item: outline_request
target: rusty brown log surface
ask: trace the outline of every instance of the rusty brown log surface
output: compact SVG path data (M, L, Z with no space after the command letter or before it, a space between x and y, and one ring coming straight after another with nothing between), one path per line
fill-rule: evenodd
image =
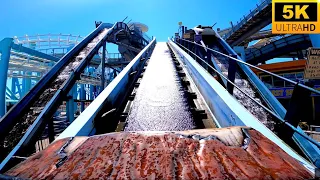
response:
M312 174L297 161L272 142L257 131L249 128L241 127L231 127L233 128L211 129L195 130L176 132L129 132L113 133L102 135L89 137L78 137L71 139L62 139L52 144L44 150L32 156L7 172L6 175L15 176L22 178L41 179L158 179L273 179L308 179L312 178Z

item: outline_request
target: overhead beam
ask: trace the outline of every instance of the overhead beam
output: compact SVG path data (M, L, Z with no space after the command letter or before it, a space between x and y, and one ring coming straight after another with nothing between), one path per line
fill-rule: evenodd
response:
M243 42L244 41L248 38L253 34L257 32L268 25L271 24L272 20L270 16L270 18L267 18L263 21L262 21L253 28L249 28L252 30L248 31L242 35L237 39L229 44L232 46L236 46Z
M38 57L45 59L51 60L56 62L60 59L53 56L37 51L29 48L25 47L24 46L13 43L12 45L12 49L14 49L14 50L19 52L23 52L30 55Z

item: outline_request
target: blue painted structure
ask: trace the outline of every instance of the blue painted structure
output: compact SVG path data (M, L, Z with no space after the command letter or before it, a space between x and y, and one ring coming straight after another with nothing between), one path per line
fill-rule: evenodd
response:
M271 15L272 5L271 0L265 0L260 4L256 6L258 7L251 11L251 9L249 14L240 19L240 22L235 25L231 27L230 31L223 36L223 38L227 41L230 46L235 46L240 45L243 41L263 28L271 23Z
M241 44L243 40L248 36L253 33L266 24L270 23L268 18L263 18L262 17L263 21L259 21L259 17L263 16L267 16L269 12L270 4L271 0L268 0L257 6L257 9L252 12L247 16L245 16L243 20L235 26L233 27L231 32L226 36L228 43L229 41L232 45L237 44ZM238 63L241 68L248 77L249 79L259 91L262 95L269 106L281 116L284 116L285 111L282 110L275 99L270 93L264 85L257 79L255 77L252 71L246 66L240 63ZM73 86L69 92L69 95L74 97L68 101L67 106L70 123L74 120L75 105L74 101L79 95L81 100L87 99L85 89L85 85L81 84L78 95L77 92L77 87ZM31 86L31 81L24 79L22 83L22 90L20 84L17 78L12 78L13 83L14 81L12 89L15 90L11 92L7 90L4 97L7 95L13 98L16 92L16 87L21 97ZM54 109L53 105L61 96L65 95L70 88L76 76L73 74L71 80L69 78L68 84L59 91L46 107L45 111L50 111L51 108ZM212 80L205 79L206 75L203 74L195 64L189 62L190 67L190 71L194 72L194 79L195 77L201 82L203 82L203 87L208 87L215 83L209 82ZM115 31L113 41L116 41L116 34L123 30L129 31L125 24L117 23L113 30ZM229 54L239 59L234 51L230 47L227 43L221 40L220 44L227 50ZM140 50L135 48L128 45L118 43L125 47L130 50L128 54L132 55L132 51L136 52ZM320 42L319 37L310 36L313 44L317 44L320 48ZM13 44L12 48L20 52L24 47L21 46L19 47ZM94 90L93 86L90 86L90 99L94 99L93 94ZM143 36L140 43L144 45L148 42L146 37ZM40 122L42 117L49 116L44 112L37 120L37 122ZM92 124L93 120L91 119L95 117L89 117L91 118L85 122L90 124ZM221 95L222 94L218 95L221 99L227 98L228 99L226 95ZM37 53L27 49L22 51L30 53ZM81 111L85 110L84 109L84 104L85 103L81 102ZM91 131L80 129L79 131L93 132L93 128L91 128ZM239 124L244 125L243 120L238 119ZM229 75L236 71L234 70L230 69ZM87 124L81 128L88 128ZM267 51L262 51L267 54L271 54ZM239 112L230 112L234 115ZM116 71L114 71L114 76L117 76ZM261 57L265 57L263 53L261 53ZM228 88L234 87L229 84ZM251 22L254 26L254 28L251 28L253 25L250 25ZM285 44L287 49L289 44ZM234 77L229 76L229 78L234 79ZM105 97L108 98L115 98L109 94L112 97ZM28 72L25 72L25 75L28 75ZM207 84L202 81L208 81ZM105 83L103 81L102 86L103 87ZM223 111L228 109L224 107ZM50 59L53 61L57 61L58 60ZM217 96L218 92L214 92ZM230 111L232 107L228 107ZM226 83L227 84L226 80L222 80ZM46 87L43 85L42 89ZM185 29L183 26L183 32ZM50 56L45 58L51 58ZM233 92L230 89L229 92ZM224 96L221 98L220 95ZM299 140L297 143L301 142ZM246 116L242 116L243 118ZM32 126L34 127L38 125ZM260 58L257 59L261 60ZM219 89L220 87L216 88ZM102 88L101 91L104 89ZM105 53L102 54L105 55ZM189 59L189 57L186 58Z
M44 91L46 86L49 82L54 80L55 76L62 67L65 66L68 61L82 49L84 48L86 44L92 40L104 27L105 26L100 26L102 27L98 28L94 31L78 45L76 46L59 61L50 72L45 75L31 90L25 97L21 99L19 103L14 106L2 119L1 121L0 132L0 137L2 136L3 137L6 132L14 125L19 118L19 116L21 116L23 109L28 109L31 105L32 101L36 98L37 98L37 94Z
M9 63L11 46L13 42L12 43L13 39L11 38L6 38L0 42L0 65L0 87L3 87L1 88L0 89L0 119L6 112L6 88L4 87L7 87L7 71Z
M311 41L310 40L309 35L297 34L295 35L291 35L272 42L266 45L259 48L247 48L246 51L246 62L250 63L251 64L255 64L262 63L273 58L279 57L283 55L289 54L291 52L295 52L307 49L307 48L312 47Z
M20 52L36 57L53 61L58 61L59 59L57 58L43 53L14 43L12 38L6 38L0 42L1 60L2 58L1 65L1 72L0 81L2 87L8 87L6 86L7 80L7 74L11 51L13 50L16 52ZM17 78L12 78L12 85L11 90L13 95L15 95L15 90L17 86L20 97L22 97L26 92L30 90L31 86L31 80L29 79L24 79L22 83L22 87L20 87L20 84ZM1 91L7 91L6 89L2 88L0 91L0 117L2 117L6 112L6 106L5 95L6 94ZM26 73L23 75L29 75L31 74L27 72L23 72Z
M6 115L1 121L0 128L0 134L4 135L11 130L10 129L19 119L27 109L31 107L32 103L45 89L47 84L51 83L56 77L60 69L67 65L71 58L75 56L103 30L108 28L107 32L95 45L81 61L74 71L69 74L69 77L46 105L28 130L24 135L18 144L3 161L0 166L0 172L15 154L22 151L23 148L27 148L27 146L37 138L37 134L39 130L50 119L61 102L67 95L69 92L69 97L72 97L76 91L73 87L77 79L79 79L81 73L89 63L90 61L98 51L100 47L105 46L106 42L116 42L122 39L122 38L127 39L131 36L130 30L126 24L122 22L118 22L113 25L105 23L102 24L65 55L62 58L31 90L28 94L17 103ZM69 99L67 104L68 118L70 122L74 120L74 113L76 109L73 101L74 97ZM84 111L84 104L83 100L87 100L87 97L84 84L80 84L80 89L81 111ZM94 89L90 89L90 93L94 91ZM0 138L4 138L4 136L0 136ZM119 37L115 36L119 34ZM116 71L114 71L115 75Z
M1 119L0 128L0 137L4 138L5 136L18 121L24 113L22 113L32 106L32 102L45 90L46 86L56 78L58 72L76 55L90 42L105 28L110 28L110 24L102 24L91 33L80 43L67 53L36 85L31 89L29 93L25 96ZM27 146L29 142L33 139L39 128L45 121L45 117L53 115L54 111L51 110L59 105L62 99L63 95L65 95L69 92L76 80L75 78L80 75L80 74L85 67L85 65L93 56L98 50L103 43L105 43L109 34L107 34L100 42L96 44L95 48L88 54L74 72L70 74L69 79L65 82L63 87L58 90L53 97L45 107L41 113L16 146L5 159L0 165L0 169L1 171L10 160L23 146Z
M138 66L141 59L150 56L156 43L156 39L154 39L126 66L120 73L101 93L84 111L58 138L56 139L62 139L66 137L83 136L91 135L96 132L94 124L94 120L98 114L107 103L115 104L118 98L123 98L123 94L127 91L127 86L131 83L129 80L130 73L135 71L139 71Z
M309 37L310 35L310 39L312 43L313 47L319 48L320 46L320 35L318 34L310 34Z
M314 169L309 163L309 162L302 158L294 151L289 147L278 137L251 114L235 99L227 92L223 86L218 82L206 71L186 52L169 39L170 44L179 56L192 78L194 82L203 96L215 118L217 120L216 124L220 127L239 126L243 126L243 125L251 127L259 131L275 143L280 147L286 152L298 160L310 169Z
M286 118L288 114L292 114L292 112L296 112L296 110L287 112L285 108L281 104L272 94L269 90L260 80L246 64L237 61L240 68L254 87L255 87L260 95L268 106L282 119ZM304 138L296 132L293 132L293 139L300 148L310 160L315 165L320 167L320 162L319 158L320 156L320 152L319 148ZM235 59L242 60L231 47L218 35L216 37L217 43L221 45L228 55L238 57ZM316 90L303 86L307 91L312 90L310 91L316 92ZM304 134L300 127L295 126L298 130ZM220 67L216 65L215 69L219 71ZM197 45L196 43L189 41L187 42ZM225 87L228 85L223 80ZM285 119L289 122L291 120ZM187 41L186 39L182 41ZM296 86L301 86L300 84ZM299 115L301 115L301 111L300 113Z
M76 108L75 108L76 106L76 102L75 104L74 99L76 99L76 94L77 96L76 90L76 86L75 86L73 87L72 87L68 94L67 99L66 107L67 115L67 119L71 124L74 120L74 115Z
M243 64L239 62L237 62L237 63L253 86L257 89L260 95L263 99L268 105L270 107L274 110L273 111L280 115L281 117L285 115L284 110L285 110L278 100L275 98L269 90L264 84L254 73L248 66ZM241 58L222 38L218 37L218 43L220 43L230 55L234 55L236 58L241 60ZM220 67L215 67L218 68Z
M25 47L24 46L13 43L11 46L12 49L18 52L23 52L32 56L33 56L49 60L56 62L59 61L59 58L43 53L36 50L35 50Z

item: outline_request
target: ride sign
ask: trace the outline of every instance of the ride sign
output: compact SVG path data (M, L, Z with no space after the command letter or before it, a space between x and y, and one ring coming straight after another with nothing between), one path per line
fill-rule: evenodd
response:
M318 12L320 1L318 0L272 0L272 33L279 34L315 34L320 33L320 13Z
M305 67L304 78L307 79L320 79L320 48L309 48L308 51L308 58L307 63Z

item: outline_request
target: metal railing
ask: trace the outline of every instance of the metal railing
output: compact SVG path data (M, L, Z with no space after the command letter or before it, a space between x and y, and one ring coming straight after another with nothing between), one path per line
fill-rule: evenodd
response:
M181 43L175 42L178 45L184 49L189 53L193 54L196 58L200 60L208 66L206 67L208 67L214 71L227 81L233 86L261 107L277 119L290 128L296 133L297 133L309 141L313 144L320 148L320 143L316 142L316 141L297 129L297 128L293 126L288 122L282 118L277 114L259 102L253 97L252 97L245 92L232 81L227 77L220 72L215 68L213 67L199 56L198 55L182 45ZM276 76L277 77L283 80L291 83L306 89L310 90L310 91L320 95L320 91L314 89L299 83L270 72L255 66L233 57L220 52L213 49L209 48L206 47L206 49L214 53L215 53L219 54L228 58L246 65L256 69L264 72L270 75ZM191 41L179 38L179 39L187 42L192 43L198 46L203 47L203 46Z
M273 73L258 67L245 62L241 60L225 54L210 48L206 47L206 49L218 54L222 55L223 56L228 57L228 58L243 64L258 70L270 75L274 76L281 79L285 81L309 90L314 93L320 95L320 91L317 90L309 87L298 82L291 80L279 75ZM181 39L181 40L186 41L190 43L192 43L203 48L203 46L191 41L185 39Z
M57 34L52 34L48 33L50 34L46 34L30 35L32 36L27 35L18 37L17 36L13 37L15 43L24 45L28 47L34 48L49 47L58 47L74 45L79 43L83 38L82 36L78 35L79 36L68 34L61 34L63 33Z
M124 31L130 32L130 30L127 24L122 22L117 22L115 26L113 28L111 34L113 34L115 30L116 31L121 30L126 30Z
M38 49L38 51L52 56L60 58L64 56L62 55L65 55L71 47L70 46L68 47L64 47L52 48L48 48Z
M40 52L60 58L65 54L75 45L76 45L83 40L83 37L79 35L78 36L69 34L52 34L48 33L50 34L46 34L30 35L32 36L27 35L18 37L17 36L13 37L13 40L15 44L22 45L29 48L34 49Z
M239 24L237 21L237 24L231 28L231 30L222 37L225 39L226 39L230 37L234 32L238 30L245 24L250 20L257 14L266 7L270 5L273 2L270 0L266 0L259 5L257 5L257 9L256 7L252 12L250 9L250 13L246 16L244 16L243 20L241 17Z

